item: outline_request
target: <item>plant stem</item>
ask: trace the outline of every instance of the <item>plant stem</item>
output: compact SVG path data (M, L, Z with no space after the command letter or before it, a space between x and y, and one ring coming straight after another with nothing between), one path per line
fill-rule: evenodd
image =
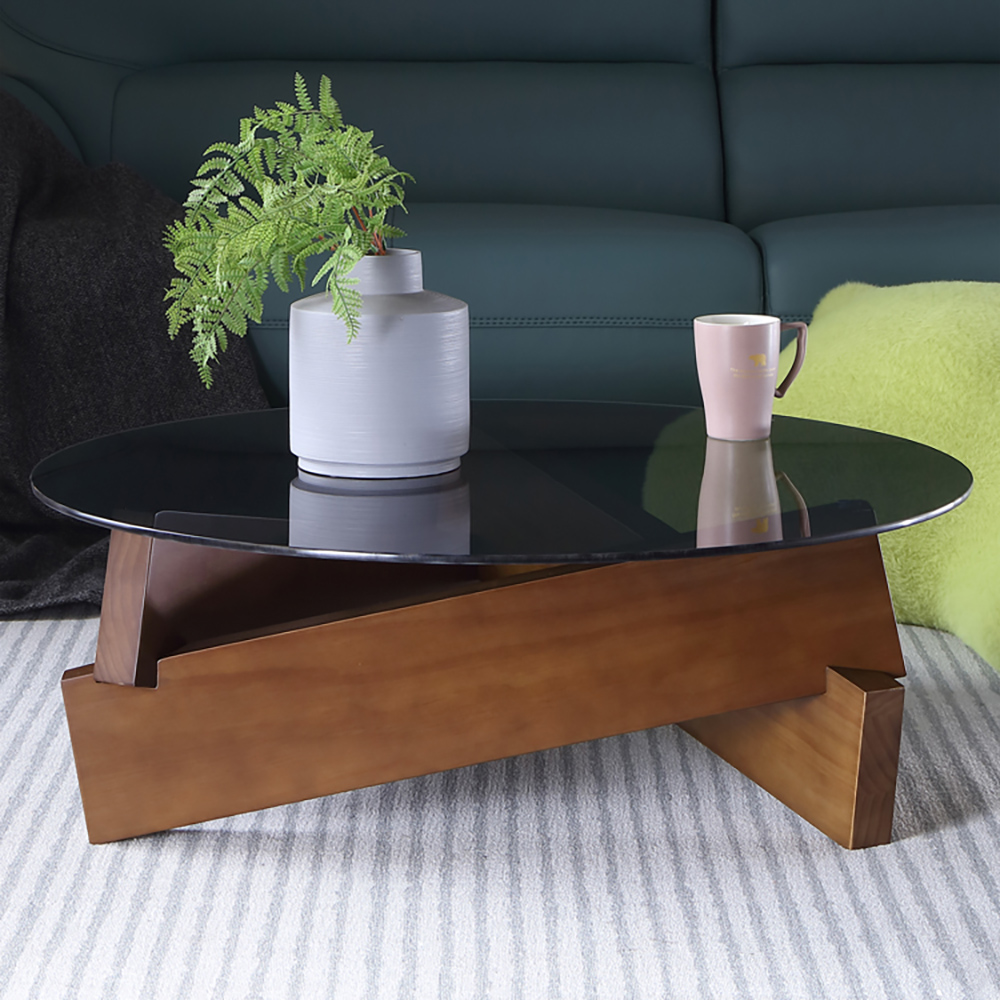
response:
M374 232L371 237L375 247L377 255L385 255L386 252L383 241L378 232ZM362 231L367 233L368 229L362 220L357 208L352 206L352 211L355 216ZM369 209L370 218L371 216L371 210Z

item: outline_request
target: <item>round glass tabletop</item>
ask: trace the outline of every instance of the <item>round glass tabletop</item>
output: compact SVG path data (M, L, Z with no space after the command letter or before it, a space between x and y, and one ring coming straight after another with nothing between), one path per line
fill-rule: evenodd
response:
M288 414L280 409L181 421L122 432L68 448L40 462L31 476L35 492L47 505L82 521L158 537L268 553L337 558L444 563L598 563L814 544L896 529L942 514L965 500L973 481L967 467L944 453L909 440L835 424L776 416L770 440L731 443L707 438L701 409L644 404L546 401L474 401L471 448L456 472L414 480L336 480L301 473L288 447Z

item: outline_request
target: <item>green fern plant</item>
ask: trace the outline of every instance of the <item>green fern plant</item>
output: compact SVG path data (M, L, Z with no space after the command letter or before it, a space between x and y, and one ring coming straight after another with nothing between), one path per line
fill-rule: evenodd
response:
M329 254L312 281L313 286L325 278L334 314L344 321L350 341L358 332L362 299L348 273L365 254L386 254L385 240L406 234L385 222L388 210L403 205L403 183L413 177L397 170L371 145L372 133L344 124L328 76L321 77L317 105L311 100L303 76L295 74L296 105L283 102L240 121L239 143L218 142L208 148L185 204L185 217L169 225L163 239L181 276L173 279L166 294L169 337L173 339L188 322L192 330L191 354L206 388L212 385L211 365L226 348L229 335L245 336L248 320L261 321L263 294L272 278L285 293L295 276L305 291L307 261L315 255Z

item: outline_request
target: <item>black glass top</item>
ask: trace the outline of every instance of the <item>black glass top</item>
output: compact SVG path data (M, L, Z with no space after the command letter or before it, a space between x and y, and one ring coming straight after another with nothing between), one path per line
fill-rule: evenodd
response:
M630 403L474 401L472 445L457 471L440 476L389 481L332 479L300 473L288 446L288 414L282 409L181 421L119 433L65 449L38 464L32 478L36 494L51 507L87 522L149 535L262 552L377 560L470 563L608 562L811 544L895 529L944 513L966 498L973 480L967 468L944 453L905 439L834 424L776 416L769 441L737 443L707 439L701 409Z

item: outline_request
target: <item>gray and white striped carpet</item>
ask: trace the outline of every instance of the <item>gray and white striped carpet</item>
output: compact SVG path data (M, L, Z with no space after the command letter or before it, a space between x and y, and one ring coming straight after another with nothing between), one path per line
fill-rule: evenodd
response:
M61 670L92 660L97 621L66 619L0 623L0 996L5 1000L92 998L206 1000L524 998L531 1000L710 998L909 1000L913 998L1000 998L1000 677L953 637L922 629L901 629L909 677L894 843L851 854L836 846L674 727L660 729L341 795L112 845L88 845L58 687Z

